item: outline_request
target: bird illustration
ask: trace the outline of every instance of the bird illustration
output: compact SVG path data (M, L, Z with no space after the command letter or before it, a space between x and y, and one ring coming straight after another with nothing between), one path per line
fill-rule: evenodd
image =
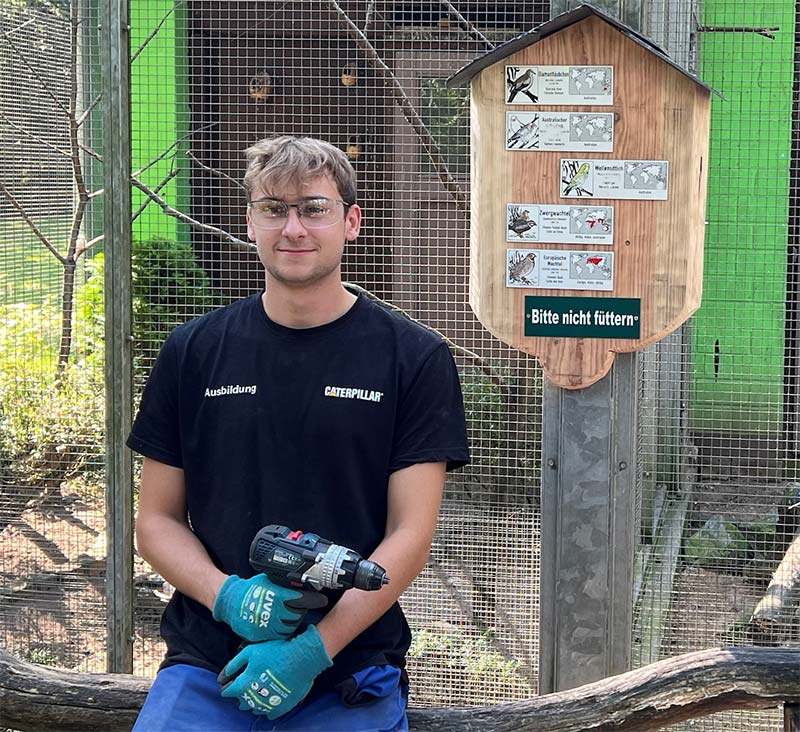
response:
M562 196L566 196L574 191L579 193L582 185L586 180L589 174L590 168L590 164L585 161L567 183L563 191Z
M529 285L533 284L528 278L533 272L535 268L536 253L530 252L515 262L510 262L509 273L509 279L513 282L518 282Z
M512 103L518 94L523 93L534 103L538 103L538 96L532 93L530 89L536 77L532 69L529 69L516 79L508 79L509 86L507 103Z
M511 116L510 121L511 125L521 125L508 137L507 146L510 149L514 147L519 143L519 147L523 149L538 147L539 124L539 116L537 113L528 123L522 124L520 120L515 116Z
M517 206L512 206L509 211L509 218L508 229L513 232L519 237L523 237L526 232L536 227L536 222L530 219L530 215L529 211L525 209L521 209Z

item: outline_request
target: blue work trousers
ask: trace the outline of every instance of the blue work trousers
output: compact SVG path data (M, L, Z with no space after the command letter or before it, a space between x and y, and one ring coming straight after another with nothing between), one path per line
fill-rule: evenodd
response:
M349 694L350 703L346 703L339 691L330 691L299 705L285 715L273 721L247 711L239 711L237 701L220 696L220 687L214 672L188 665L174 665L158 672L132 732L408 732L408 722L406 717L407 689L398 668L387 666L374 666L354 674L356 691Z

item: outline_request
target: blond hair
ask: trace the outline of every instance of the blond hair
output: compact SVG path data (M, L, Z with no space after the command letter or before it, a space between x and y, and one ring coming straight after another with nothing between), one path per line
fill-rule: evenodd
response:
M247 168L242 182L249 200L254 189L259 189L265 193L288 186L299 187L311 179L327 174L336 185L343 200L350 205L356 202L356 175L345 154L330 143L314 138L286 136L262 139L246 150Z

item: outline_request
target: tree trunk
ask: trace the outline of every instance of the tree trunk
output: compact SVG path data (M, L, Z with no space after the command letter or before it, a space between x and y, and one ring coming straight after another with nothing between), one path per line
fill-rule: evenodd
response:
M418 732L522 732L534 730L553 732L645 732L703 715L734 709L759 709L800 703L800 649L743 647L700 651L660 661L643 668L570 690L527 700L489 707L450 709L409 709L410 730ZM20 661L0 649L0 724L25 732L39 732L44 729L62 732L127 732L131 727L151 683L145 678L121 674L87 674L54 669Z
M61 305L61 329L58 362L55 381L59 382L69 361L72 344L74 301L76 265L75 260L68 258L63 265L63 281Z

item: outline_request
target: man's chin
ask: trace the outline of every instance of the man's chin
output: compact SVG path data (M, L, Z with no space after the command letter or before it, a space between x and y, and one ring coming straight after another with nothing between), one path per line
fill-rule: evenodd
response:
M267 271L272 279L284 286L298 289L317 285L328 279L336 277L336 270L326 271L313 270L304 272L287 268L271 268Z

